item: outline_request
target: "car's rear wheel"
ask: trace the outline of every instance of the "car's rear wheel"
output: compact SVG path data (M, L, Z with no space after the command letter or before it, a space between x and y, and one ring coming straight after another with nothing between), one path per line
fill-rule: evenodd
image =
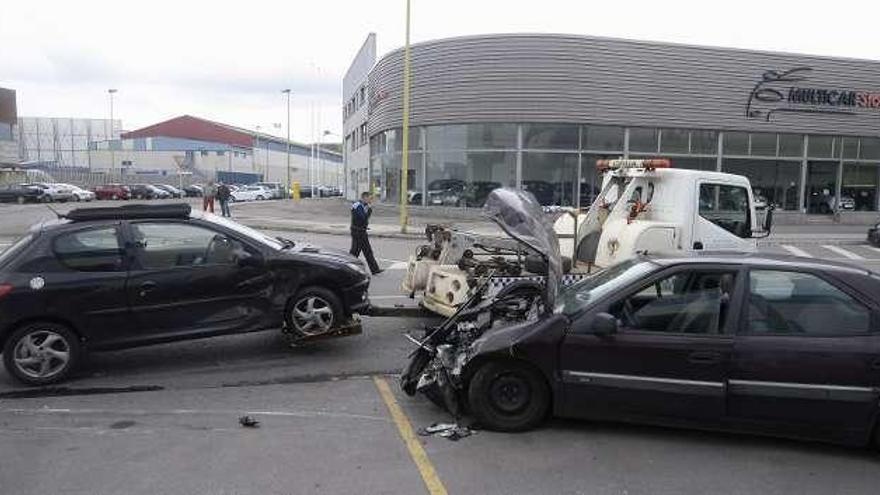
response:
M258 201L261 201L265 199L263 196L259 195L254 198Z
M47 385L64 380L76 367L80 359L81 349L77 336L68 328L60 324L48 322L36 322L27 325L14 332L6 342L3 351L4 365L8 372L20 381L29 385Z
M297 338L304 338L315 337L327 333L339 325L343 319L343 309L340 300L331 290L321 287L313 286L302 290L292 298L287 310L286 321L289 328Z
M550 393L546 382L537 371L525 364L514 361L489 361L481 366L474 374L468 386L468 402L470 410L477 421L485 428L500 431L522 431L534 427L544 419L549 409Z

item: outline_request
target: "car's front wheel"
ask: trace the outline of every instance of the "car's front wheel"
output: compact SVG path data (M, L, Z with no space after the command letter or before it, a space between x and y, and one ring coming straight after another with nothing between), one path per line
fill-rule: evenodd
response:
M338 297L333 292L326 288L314 286L303 289L293 298L288 306L286 318L286 323L296 338L304 338L315 337L327 333L339 325L343 318L343 312L342 305Z
M66 378L77 365L80 357L81 349L77 336L65 326L48 322L35 322L27 325L14 332L6 342L3 351L4 364L7 371L20 381L29 385L45 385L59 382Z
M265 199L262 195L257 195L255 199L258 201L261 201Z
M550 398L549 388L540 373L528 365L514 361L489 361L476 370L468 386L468 402L470 410L479 424L488 429L499 431L521 431L529 429L540 423L546 416L549 408Z

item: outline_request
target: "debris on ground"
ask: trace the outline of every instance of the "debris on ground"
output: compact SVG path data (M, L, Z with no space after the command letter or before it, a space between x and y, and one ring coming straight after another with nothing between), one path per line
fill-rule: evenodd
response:
M453 423L435 423L427 427L421 428L417 431L420 436L438 436L453 441L458 441L458 440L472 435L475 431L470 428Z
M240 425L244 427L254 428L258 428L260 423L259 421L248 415L239 417L239 421Z

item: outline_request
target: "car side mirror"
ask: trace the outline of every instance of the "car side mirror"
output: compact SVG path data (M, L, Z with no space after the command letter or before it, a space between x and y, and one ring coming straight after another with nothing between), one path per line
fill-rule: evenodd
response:
M600 337L606 337L611 336L617 333L619 324L617 318L608 313L603 312L595 315L591 327L592 333Z
M235 259L238 266L243 267L257 267L261 265L262 261L259 256L252 254L245 249L241 249L235 251Z

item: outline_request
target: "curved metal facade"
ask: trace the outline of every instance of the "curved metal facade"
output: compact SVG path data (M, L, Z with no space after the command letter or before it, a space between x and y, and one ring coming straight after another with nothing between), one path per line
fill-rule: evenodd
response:
M412 126L472 122L557 122L764 132L791 132L880 136L880 108L861 108L849 114L818 112L779 112L769 119L746 116L746 105L755 86L768 71L784 72L796 67L810 68L807 80L796 84L807 88L827 88L880 93L880 62L643 42L565 35L522 34L463 37L422 43L412 46ZM382 57L370 74L369 134L401 126L402 49Z

